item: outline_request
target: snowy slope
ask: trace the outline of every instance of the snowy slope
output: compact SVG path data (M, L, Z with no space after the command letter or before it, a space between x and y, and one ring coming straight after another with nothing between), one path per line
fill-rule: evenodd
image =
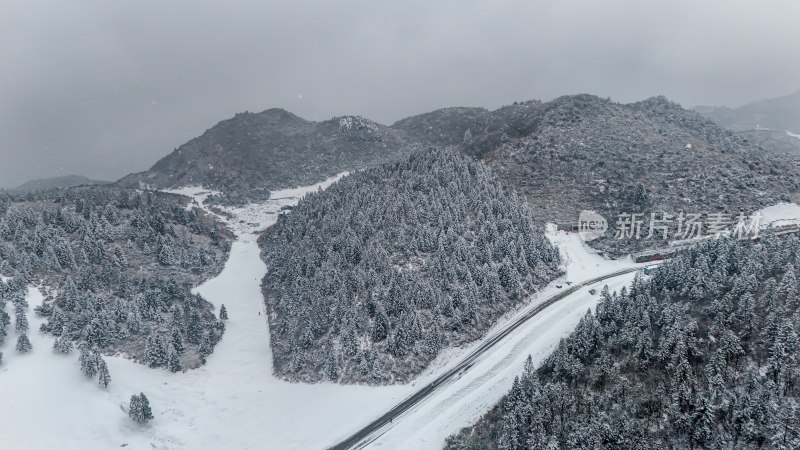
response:
M800 206L793 203L781 203L765 208L758 211L761 215L761 228L800 224Z
M568 335L588 308L594 308L598 297L587 292L592 287L587 287L557 303L527 323L508 338L487 358L473 366L466 375L437 393L394 424L367 447L371 449L393 449L397 448L434 449L441 448L445 439L463 427L470 425L497 403L510 389L514 378L521 373L526 357L530 353L536 366L553 351L560 338ZM578 282L633 265L629 259L610 261L603 258L584 245L577 234L557 231L553 225L548 225L548 237L554 245L558 246L566 265L566 274L563 280ZM783 203L760 210L762 227L768 227L800 223L800 205ZM627 274L599 283L593 287L599 290L604 284L613 290L618 290L632 281L636 274ZM544 289L540 295L545 297L552 293L553 284L563 282L559 280Z
M521 373L526 357L531 355L536 365L552 352L560 338L567 336L586 312L596 304L599 296L588 293L593 287L599 291L606 284L614 291L631 282L636 274L627 274L583 288L548 308L504 339L487 355L481 358L462 376L423 401L393 423L389 428L378 431L366 448L405 449L437 449L442 447L447 436L473 423L490 409L510 388L514 378ZM557 231L555 225L547 225L547 237L559 249L565 264L565 275L549 284L522 306L508 313L489 330L484 338L460 348L445 350L418 379L414 384L423 386L453 366L508 324L560 290L557 286L580 282L622 269L645 266L633 263L629 258L608 261L585 245L577 234ZM366 420L342 435L342 439L367 424Z
M150 369L120 357L106 357L113 381L107 390L80 374L77 354L57 355L51 352L52 339L37 332L41 321L31 311L42 299L41 291L32 288L29 292L32 352L23 356L14 353L15 336L11 336L0 349L5 355L0 370L0 434L3 438L2 449L103 449L124 447L134 449L305 449L324 448L346 437L417 390L421 386L455 364L481 342L443 352L415 382L399 386L347 386L325 383L311 385L290 383L272 377L271 356L260 283L265 271L255 234L275 222L282 206L295 204L303 194L331 184L334 178L316 186L274 192L267 203L226 210L232 216L227 223L238 234L223 272L195 289L218 308L224 302L230 315L224 336L204 367L179 374ZM384 448L436 448L447 435L474 421L507 390L529 352L541 359L552 349L559 337L566 335L597 298L582 290L552 307L508 337L497 351L486 356L459 380L410 412L374 445ZM576 235L551 230L547 236L563 251L567 275L530 299L529 303L506 315L489 334L558 290L555 285L566 280L576 282L632 265L629 261L608 261L588 250ZM146 392L156 418L144 427L130 422L125 411L131 394ZM194 197L198 208L210 192L192 187L180 191ZM628 282L631 276L614 279L615 287Z
M787 135L800 139L800 134L795 134L791 132L787 131Z
M588 292L591 287L586 287L547 308L509 336L484 359L476 363L464 376L437 392L408 414L396 420L391 428L366 447L370 449L441 449L445 439L462 428L472 424L495 405L511 388L514 378L522 373L526 357L530 354L534 364L538 365L554 350L560 339L568 335L588 309L593 309L599 297ZM632 281L636 274L626 274L592 286L599 290L604 284L613 290L618 290Z
M3 438L2 449L108 449L122 446L134 449L221 449L264 449L321 448L336 440L341 430L372 417L408 394L413 388L409 386L390 387L344 386L331 384L299 385L275 379L271 374L271 357L260 286L265 270L254 235L246 233L246 226L236 226L240 238L232 246L230 258L220 275L197 288L198 292L217 306L224 302L230 315L225 334L204 367L185 373L173 374L163 370L153 370L119 357L106 357L113 382L106 391L80 373L76 353L65 356L51 353L52 339L37 332L41 320L29 314L34 352L18 356L13 349L16 339L9 339L1 349L5 354L0 371L0 434ZM131 394L146 392L156 418L146 426L136 426L124 412ZM274 193L281 198L251 217L262 221L251 228L263 228L274 222L281 206L296 202L305 190ZM28 295L31 309L41 302L41 293L34 289Z
M235 234L240 237L259 233L276 222L281 207L294 205L304 196L308 193L326 188L346 175L350 172L344 172L313 185L270 192L270 199L263 203L253 203L242 206L213 206L229 214L230 218L215 213L204 204L209 195L218 195L219 192L196 186L185 187L178 189L164 190L166 192L188 196L194 200L186 208L200 207L225 221Z

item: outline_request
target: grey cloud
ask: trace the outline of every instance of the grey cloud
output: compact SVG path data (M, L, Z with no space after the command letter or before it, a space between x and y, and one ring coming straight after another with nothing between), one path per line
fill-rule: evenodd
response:
M635 0L493 1L462 0L383 2L363 0L277 2L244 0L219 2L141 0L134 2L40 0L36 1L6 0L0 8L0 184L9 187L31 178L73 173L112 180L132 171L142 170L173 149L219 121L241 111L282 107L306 118L319 120L342 114L361 114L384 123L444 106L465 105L495 107L521 99L548 99L564 94L586 92L630 102L661 93L690 107L696 104L737 104L800 90L800 28L796 26L800 3L793 1L647 1Z

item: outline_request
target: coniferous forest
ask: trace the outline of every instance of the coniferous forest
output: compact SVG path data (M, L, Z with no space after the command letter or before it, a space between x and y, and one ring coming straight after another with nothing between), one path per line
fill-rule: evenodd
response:
M661 265L650 280L638 278L630 288L614 294L604 291L594 314L588 311L575 330L537 370L529 363L520 377L515 380L511 391L483 419L448 440L447 449L520 449L629 448L633 449L690 448L800 448L800 366L797 359L800 306L796 273L800 263L800 241L795 237L766 239L759 243L727 240L709 242Z
M381 383L404 382L420 372L445 347L462 344L480 337L495 320L559 274L560 255L534 226L528 208L496 181L488 168L455 151L421 150L402 161L355 173L323 191L307 196L259 240L268 269L262 285L268 310L275 372L291 380Z
M214 221L196 210L186 210L186 198L170 194L125 189L109 186L82 187L25 195L3 194L0 199L0 274L13 278L0 284L0 340L9 333L10 315L3 311L7 303L13 304L16 330L24 350L27 339L29 306L25 299L28 284L41 282L43 290L48 294L43 304L32 312L48 319L40 329L55 336L54 351L67 353L78 347L90 362L88 371L97 371L101 353L122 353L152 367L191 368L200 365L222 335L224 327L215 317L212 305L189 289L220 271L228 253L227 231L218 229Z

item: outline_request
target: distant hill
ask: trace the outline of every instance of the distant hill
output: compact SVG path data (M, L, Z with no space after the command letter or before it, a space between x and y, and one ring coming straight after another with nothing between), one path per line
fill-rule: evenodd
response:
M699 106L694 109L720 125L735 131L743 131L761 128L765 128L782 131L792 131L800 134L800 91L786 96L753 102L737 108L703 106Z
M769 151L800 154L800 139L789 134L800 135L800 91L793 94L782 97L758 101L736 108L704 106L700 106L693 108L698 112L721 126L737 132L751 141Z
M84 176L77 175L59 176L58 177L37 179L29 181L11 190L22 193L35 192L53 189L66 188L84 185L97 185L108 184L111 182L90 179Z
M372 164L386 161L410 147L394 130L364 118L351 116L339 117L322 122L308 121L281 109L269 109L260 113L243 113L219 123L200 136L181 146L155 164L150 170L125 177L119 183L126 186L166 188L199 185L224 192L232 201L266 198L270 189L312 184L343 171L363 168Z

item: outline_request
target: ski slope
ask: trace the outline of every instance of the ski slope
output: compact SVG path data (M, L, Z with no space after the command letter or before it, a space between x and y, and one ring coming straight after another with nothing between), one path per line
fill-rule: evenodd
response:
M106 357L113 382L106 390L80 373L77 353L59 355L51 352L52 337L37 333L42 320L31 312L44 299L40 288L29 288L32 353L21 355L14 351L16 337L12 333L0 348L5 357L0 369L0 435L3 449L156 449L313 449L331 446L384 412L451 367L483 341L445 351L412 384L392 386L350 386L327 383L309 385L282 381L272 376L269 337L260 285L266 269L256 242L257 233L275 222L283 206L295 204L305 193L328 186L339 176L313 186L273 192L268 202L239 208L225 208L227 223L237 236L225 267L220 274L195 289L218 308L224 302L229 314L225 334L204 367L177 374L145 367L119 356ZM560 337L566 336L596 299L582 290L549 309L508 337L499 349L481 360L456 383L413 410L372 446L379 448L438 448L447 435L473 422L504 394L530 352L538 361L550 352ZM632 265L630 261L608 261L590 251L575 235L549 230L548 237L561 249L567 275L530 298L529 302L504 316L489 335L554 292L558 283L584 280ZM128 419L126 410L131 395L143 391L150 399L155 419L143 427ZM188 187L178 192L194 197L193 207L205 208L203 201L211 192ZM629 277L615 280L614 288L630 282Z

